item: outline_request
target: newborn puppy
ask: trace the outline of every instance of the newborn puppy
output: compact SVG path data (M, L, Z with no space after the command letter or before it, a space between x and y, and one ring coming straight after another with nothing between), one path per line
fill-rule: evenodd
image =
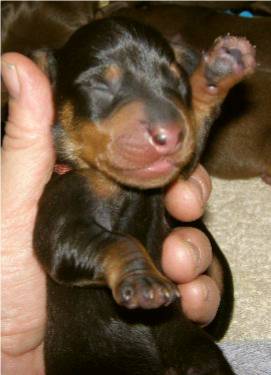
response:
M188 320L181 310L177 287L162 274L160 263L162 242L175 225L166 213L163 203L162 188L182 174L187 176L197 163L211 125L218 114L220 106L231 87L253 71L255 66L254 50L246 39L228 36L219 38L202 60L188 81L186 73L176 61L173 51L160 34L151 28L128 19L114 18L96 21L79 29L61 49L55 52L40 50L33 56L51 78L54 89L57 114L54 132L58 161L57 171L47 185L40 201L34 236L34 245L38 259L48 274L48 319L45 343L46 375L81 375L98 374L139 375L209 374L215 375L234 374L209 334ZM214 336L220 336L228 323L232 301L231 276L223 255L215 248L218 265L216 272L222 283L228 282L224 289L222 308L215 322Z

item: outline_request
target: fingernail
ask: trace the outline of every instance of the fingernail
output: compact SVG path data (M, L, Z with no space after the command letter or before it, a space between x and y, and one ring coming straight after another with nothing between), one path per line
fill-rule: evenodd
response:
M206 206L205 205L206 200L205 199L205 195L203 187L200 181L197 180L194 176L190 176L190 178L189 178L198 193L198 198L202 207Z
M15 65L2 60L1 63L2 71L2 75L3 81L8 91L10 96L15 99L19 96L20 92L20 84L18 76L18 73Z
M186 239L186 243L189 245L186 247L185 247L187 251L188 251L190 256L191 256L196 270L199 268L201 259L201 254L199 250L191 241L187 240Z
M205 285L201 285L203 300L206 301L209 299L209 288Z

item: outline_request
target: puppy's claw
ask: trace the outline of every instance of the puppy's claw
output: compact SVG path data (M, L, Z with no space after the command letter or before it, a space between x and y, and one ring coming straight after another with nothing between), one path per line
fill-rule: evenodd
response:
M131 309L137 308L150 309L158 308L162 306L167 306L172 303L175 299L179 298L179 292L176 286L170 281L158 273L156 274L149 274L148 273L140 275L134 274L129 275L124 278L113 292L114 297L117 303Z

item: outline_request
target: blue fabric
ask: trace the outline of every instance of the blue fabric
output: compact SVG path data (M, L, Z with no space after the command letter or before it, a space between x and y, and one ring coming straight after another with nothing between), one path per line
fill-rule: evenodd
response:
M239 14L240 17L251 18L253 18L254 17L252 13L253 12L247 11L249 10L245 10L240 13Z
M254 16L252 12L248 10L244 10L242 11L238 14L238 16L246 18L253 18ZM229 9L230 10L226 10L225 13L229 15L237 15L235 12Z
M237 375L271 375L271 340L264 341L255 341L233 342L224 342L219 345Z

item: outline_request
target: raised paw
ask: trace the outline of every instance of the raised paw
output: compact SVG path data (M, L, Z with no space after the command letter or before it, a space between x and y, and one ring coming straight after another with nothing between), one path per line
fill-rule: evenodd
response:
M157 274L139 273L141 274L135 273L126 276L117 286L113 292L114 297L117 303L130 309L140 308L147 309L152 309L168 305L180 296L177 287L170 281L161 275Z
M256 53L255 49L246 38L227 35L228 36L220 37L216 40L214 45L208 53L204 55L205 75L209 84L214 87L226 78L232 78L232 84L237 82L244 78L247 75L253 73L256 66L255 57Z

